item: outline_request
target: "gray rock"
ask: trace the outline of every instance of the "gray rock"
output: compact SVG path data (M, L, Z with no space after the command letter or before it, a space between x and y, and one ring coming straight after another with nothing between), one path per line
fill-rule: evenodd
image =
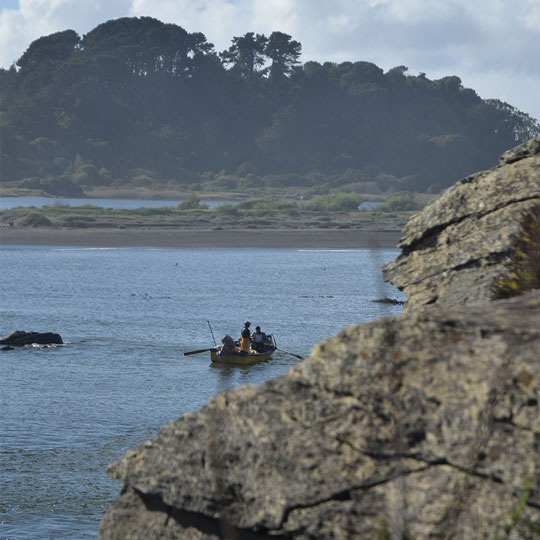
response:
M514 287L521 292L540 286L540 191L540 136L504 154L500 166L465 179L451 187L421 212L412 217L406 225L399 245L402 249L401 255L383 268L384 278L405 292L408 298L407 309L429 304L442 303L447 306L482 300L491 300L507 296ZM529 274L534 274L532 283L523 283Z
M207 524L225 523L236 529L297 538L375 538L396 527L416 538L477 538L480 525L489 539L501 534L530 479L534 487L524 512L522 524L516 526L523 538L533 538L527 519L540 528L540 292L534 292L523 298L495 301L487 312L482 304L449 310L435 308L347 328L335 337L316 346L310 359L286 374L256 387L242 387L220 394L202 409L165 426L154 439L130 451L108 471L130 487L111 505L100 527L101 540L123 538L123 527L135 514L144 527L131 531L129 538L147 538L147 528L158 522L181 531L171 538L212 538L212 535L187 535L190 527L200 530L188 516L204 516ZM159 500L160 510L145 511L146 503ZM173 512L183 512L184 526L175 519Z

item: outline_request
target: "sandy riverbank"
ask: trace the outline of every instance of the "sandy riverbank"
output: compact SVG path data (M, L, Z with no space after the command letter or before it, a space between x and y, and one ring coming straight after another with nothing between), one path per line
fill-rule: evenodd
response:
M401 235L400 231L384 231L316 229L303 230L295 229L220 230L198 229L194 230L172 229L149 230L145 229L84 229L16 228L0 229L0 245L31 245L107 247L162 247L185 248L208 247L239 248L257 247L264 248L333 248L337 249L354 248L395 248Z

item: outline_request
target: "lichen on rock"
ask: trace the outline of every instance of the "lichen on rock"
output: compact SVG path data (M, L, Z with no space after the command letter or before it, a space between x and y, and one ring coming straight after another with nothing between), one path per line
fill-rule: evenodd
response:
M401 255L383 268L384 277L406 293L408 298L407 309L437 303L448 306L483 300L491 300L509 296L508 291L522 292L535 288L540 280L540 260L538 240L540 224L540 136L504 154L498 167L464 179L447 190L421 212L412 217L406 225L399 245L402 249Z
M524 218L521 225L522 233L518 238L514 248L514 252L511 257L511 261L509 265L510 271L499 279L496 295L500 298L516 296L532 290L540 288L540 205L532 210L531 213Z

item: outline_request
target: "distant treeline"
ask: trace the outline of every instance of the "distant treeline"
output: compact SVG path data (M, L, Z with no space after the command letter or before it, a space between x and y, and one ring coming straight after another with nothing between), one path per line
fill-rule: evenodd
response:
M1 71L1 180L21 187L38 188L60 194L74 193L87 186L184 187L191 189L246 190L263 187L304 186L330 189L439 191L465 175L494 165L502 151L540 133L539 121L499 100L483 100L455 75L432 81L423 74L411 77L403 65L385 72L370 62L323 63L310 62L300 65L301 44L285 33L275 31L269 36L252 33L233 38L229 49L218 54L202 33L190 33L178 26L145 17L116 19L100 25L81 38L73 29L36 39L11 69Z

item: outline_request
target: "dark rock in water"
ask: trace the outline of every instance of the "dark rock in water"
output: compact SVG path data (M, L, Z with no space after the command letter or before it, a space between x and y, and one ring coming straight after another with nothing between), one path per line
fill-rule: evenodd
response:
M7 346L0 348L0 350L5 351L15 350L13 349L15 348L10 346Z
M0 340L0 345L18 346L22 346L34 344L46 345L57 344L62 344L63 340L59 334L47 332L45 333L33 332L29 332L17 330L6 336Z
M384 297L384 298L373 300L373 302L378 303L388 304L395 305L404 305L406 301Z
M386 267L387 276L407 293L409 299L403 314L351 327L314 347L311 357L282 376L256 386L241 386L219 394L201 409L164 426L155 438L138 446L109 468L110 475L124 482L124 488L108 509L100 525L99 540L142 539L245 539L345 540L376 538L452 539L499 538L537 539L540 527L540 308L540 267L540 242L536 244L537 213L540 193L540 138L505 154L504 165L461 182L411 220L402 241L402 256Z

